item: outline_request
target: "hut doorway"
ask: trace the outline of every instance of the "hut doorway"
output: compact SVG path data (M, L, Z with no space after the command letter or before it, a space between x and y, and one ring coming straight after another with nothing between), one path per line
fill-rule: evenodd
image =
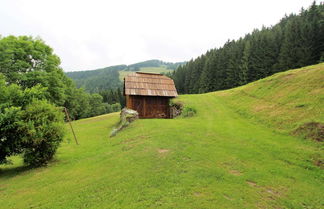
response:
M169 118L170 116L169 103L169 99L164 97L143 96L129 96L128 99L127 107L131 109L135 110L139 113L139 117L142 118Z

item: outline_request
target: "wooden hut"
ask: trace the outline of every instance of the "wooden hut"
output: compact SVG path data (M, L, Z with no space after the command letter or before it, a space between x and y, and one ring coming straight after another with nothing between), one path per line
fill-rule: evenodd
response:
M159 74L147 73L139 72L135 72L127 75L124 79L124 94L126 97L126 107L135 110L139 113L139 118L170 118L170 113L169 102L170 98L176 97L178 96L173 80L163 75Z

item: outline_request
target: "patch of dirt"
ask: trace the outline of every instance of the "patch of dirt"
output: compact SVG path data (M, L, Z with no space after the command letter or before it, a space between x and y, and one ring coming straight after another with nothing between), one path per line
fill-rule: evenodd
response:
M122 147L122 151L127 151L135 147L136 146L140 145L146 142L145 140L151 137L145 136L137 136L139 137L129 138L124 140L118 143L120 145L125 145Z
M120 142L120 144L126 144L131 143L135 141L139 141L141 139L146 139L150 137L143 135L141 136L135 137L133 138L129 138Z
M253 187L258 187L256 183L257 182L250 181L246 181L247 183L248 184Z
M324 169L324 160L323 159L319 159L314 161L314 165L315 165L321 168L322 169Z
M282 193L278 191L271 188L264 188L263 191L263 196L265 199L272 200L277 200L281 195L282 197Z
M253 111L255 112L259 112L265 110L267 110L273 108L274 105L273 104L269 104L265 103L267 104L258 104L253 107Z
M162 154L165 153L169 152L169 150L167 149L158 149L158 153Z
M216 93L218 94L216 95L221 96L228 96L232 94L233 94L233 92L227 91L220 91Z
M195 191L194 196L199 197L203 196L204 195L200 192L196 192Z
M240 171L236 170L230 170L229 173L231 173L233 175L237 176L241 176L242 174Z
M7 184L3 184L1 185L0 186L0 192L5 190L6 189L8 185Z
M323 123L315 122L310 122L302 125L293 131L292 135L300 136L305 138L309 138L317 141L322 142L324 141L324 125Z
M318 88L317 89L313 89L311 92L310 90L310 94L314 95L318 95L322 93L323 91L324 93L324 88Z
M268 193L272 195L278 195L279 193L271 189L267 188L266 191Z
M137 140L135 139L137 138L129 138L127 139L122 141L118 144L126 144L131 143Z
M229 200L233 200L233 198L232 198L227 195L223 195L225 199Z
M281 75L281 79L288 80L289 80L295 77L296 75L297 74L290 73L282 76Z
M260 195L263 200L269 201L274 202L272 201L277 201L277 199L285 195L285 193L287 190L286 188L282 187L275 188L267 186L261 186L257 184L257 183L253 181L247 180L246 183L257 190L257 191ZM259 207L261 208L265 208L264 205L263 207Z

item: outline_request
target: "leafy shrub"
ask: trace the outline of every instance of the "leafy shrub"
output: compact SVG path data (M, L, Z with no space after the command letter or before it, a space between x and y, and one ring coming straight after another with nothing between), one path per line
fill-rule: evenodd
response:
M7 158L13 155L24 154L24 162L29 165L36 166L46 164L54 155L60 142L62 141L64 133L64 126L63 113L58 108L44 100L44 88L40 86L35 86L31 88L27 88L23 90L17 84L5 85L4 78L0 73L0 164L9 162Z
M119 112L121 110L121 106L120 103L111 104L105 103L103 103L105 110L104 114L105 113Z
M195 108L191 107L185 106L182 111L181 116L184 117L190 117L194 116L197 112Z
M121 106L120 103L116 103L111 105L112 111L113 112L117 112L121 110Z
M64 133L64 123L62 123L64 117L63 113L54 106L45 101L34 100L30 105L28 105L22 116L26 130L23 137L24 153L24 162L29 165L35 166L39 166L45 164L52 159L60 143L63 139Z
M197 112L195 108L191 107L189 107L185 105L180 101L175 101L171 100L170 105L169 103L171 113L171 117L174 118L180 115L182 117L190 117L194 116Z
M11 107L9 108L5 108L2 112L0 108L0 164L5 163L10 163L7 159L7 157L21 153L23 150L22 148L21 137L23 134L21 128L20 130L21 124L21 117L22 113L21 108L15 107Z

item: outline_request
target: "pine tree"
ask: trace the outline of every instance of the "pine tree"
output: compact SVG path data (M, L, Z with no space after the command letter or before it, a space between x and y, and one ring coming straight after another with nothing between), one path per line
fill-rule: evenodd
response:
M246 84L248 82L249 64L250 48L251 48L249 39L248 41L245 41L244 50L243 48L243 53L240 66L239 67L240 71L239 76L239 84L242 85Z

